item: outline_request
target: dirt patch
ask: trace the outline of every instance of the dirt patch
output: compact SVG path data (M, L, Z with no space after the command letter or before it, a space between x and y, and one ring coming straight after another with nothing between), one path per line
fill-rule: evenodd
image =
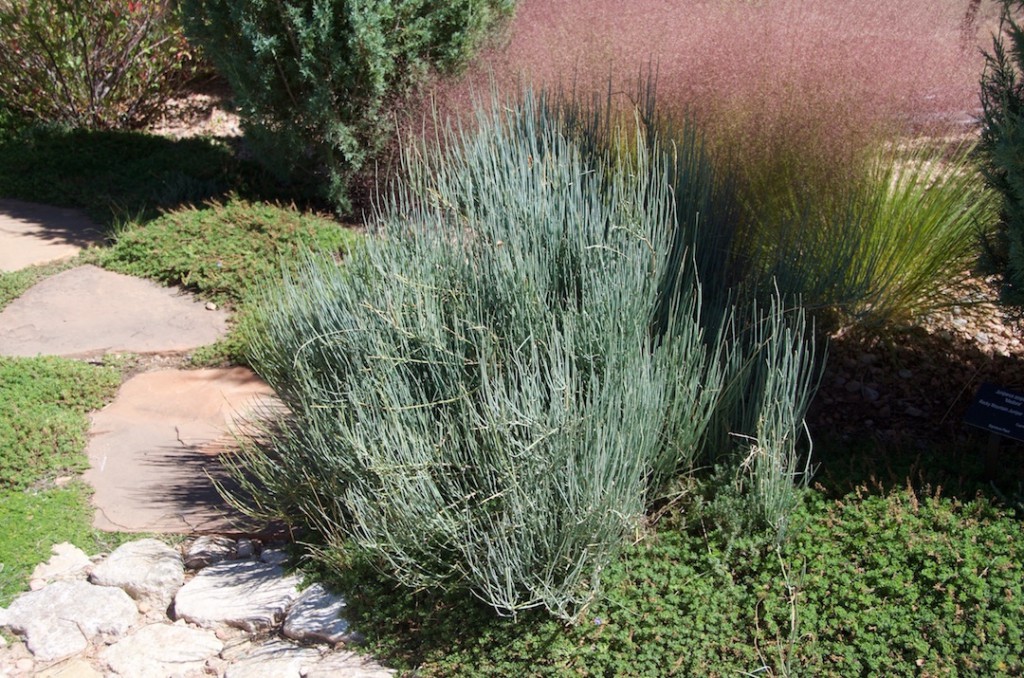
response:
M984 280L972 280L963 291L963 303L929 317L916 326L890 332L880 337L849 335L832 339L824 377L812 411L812 418L817 425L850 432L860 429L872 430L881 436L901 436L911 432L925 439L944 438L959 431L963 415L980 382L991 381L1013 388L1024 388L1024 327L1008 308L998 305L996 278Z
M199 137L232 138L242 136L240 119L234 108L230 87L223 80L212 78L195 84L187 93L168 101L162 114L148 129L150 133L175 139Z

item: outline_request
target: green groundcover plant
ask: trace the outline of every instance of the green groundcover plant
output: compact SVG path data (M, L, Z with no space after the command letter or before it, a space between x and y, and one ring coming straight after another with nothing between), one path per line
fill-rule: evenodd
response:
M251 360L289 408L236 463L236 475L252 497L234 496L246 511L283 518L319 544L318 556L329 563L351 544L403 585L469 591L503 614L516 614L536 606L570 619L594 599L604 570L679 474L686 474L710 452L742 463L737 474L765 521L782 533L793 485L801 479L797 443L814 370L801 313L778 304L708 315L718 322L705 323L701 292L686 245L689 229L676 227L677 178L705 176L707 167L680 167L672 158L707 163L699 152L674 153L635 134L608 133L613 153L583 144L565 109L530 97L483 112L476 133L450 133L441 145L410 150L404 180L393 185L377 216L377 233L342 266L312 258L280 286L266 291L257 314ZM740 433L721 445L710 432Z
M374 160L391 137L394 106L433 69L444 72L456 69L472 54L487 30L513 7L511 0L463 0L441 3L418 0L183 0L188 32L231 85L249 142L265 165L280 176L298 184L312 186L344 212L350 208L349 191L352 178Z
M568 627L541 615L527 615L516 624L492 617L483 606L430 592L395 593L391 583L358 566L339 585L350 591L349 612L369 638L369 647L392 666L413 670L419 676L590 675L656 676L781 675L1018 675L1024 668L1024 580L1021 563L1024 538L1019 519L981 498L965 501L945 497L941 492L903 489L880 496L861 490L832 501L816 490L804 491L792 515L795 536L780 547L770 534L737 526L734 497L720 496L708 502L687 503L685 511L668 516L644 539L628 547L605 574L605 597L591 606L579 625Z
M165 0L3 0L0 4L0 71L0 107L9 119L101 129L139 127L159 112L163 103L186 82L195 68L196 60L184 38L176 2Z
M0 399L5 405L0 411L0 490L23 489L33 483L61 473L81 471L86 461L81 453L85 443L88 421L84 415L90 410L99 408L112 396L120 382L120 375L115 370L54 358L0 358Z

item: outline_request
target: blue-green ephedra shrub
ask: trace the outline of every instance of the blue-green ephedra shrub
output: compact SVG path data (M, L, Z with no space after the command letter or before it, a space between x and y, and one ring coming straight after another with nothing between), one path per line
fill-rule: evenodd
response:
M706 453L706 433L713 422L734 426L736 444L752 461L789 487L799 478L792 461L809 390L812 363L801 314L781 308L730 313L720 327L704 328L701 289L678 230L670 158L636 134L614 134L615 153L584 150L558 114L528 96L519 105L495 106L472 133L450 134L439 149L423 148L408 153L405 179L393 187L377 215L376 234L341 266L315 257L263 296L251 351L253 362L291 411L266 428L262 440L236 459L236 474L252 497L236 497L250 512L284 519L319 536L323 557L356 547L389 574L411 587L464 588L504 614L539 606L570 619L598 592L602 570L640 526L649 507L680 474L689 473Z
M428 2L417 0L182 0L190 39L197 41L233 90L246 135L262 162L284 179L315 188L344 211L349 209L349 181L380 152L392 135L394 105L432 70L454 71L468 59L490 27L512 10L513 0L457 0L453 2Z

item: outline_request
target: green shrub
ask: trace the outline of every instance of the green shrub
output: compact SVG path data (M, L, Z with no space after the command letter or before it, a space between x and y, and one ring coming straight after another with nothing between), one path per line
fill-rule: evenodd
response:
M990 185L998 191L1002 199L1002 225L998 243L992 250L998 263L1005 268L1006 281L1017 289L1024 289L1024 156L1024 84L1021 80L1021 70L1024 66L1024 31L1014 17L1013 8L1024 8L1024 3L1019 0L1004 0L1000 33L993 38L992 54L986 54L986 69L981 79L982 129L980 148L983 170Z
M539 606L570 619L595 596L604 569L672 479L696 465L713 417L756 439L762 419L781 429L756 443L771 446L802 421L804 378L809 369L800 315L745 310L708 332L702 324L701 291L675 221L674 193L665 155L635 134L607 139L619 152L593 155L564 133L559 115L528 97L520 105L495 106L475 134L449 135L441 146L409 153L406 179L393 187L379 217L379 233L339 268L332 262L312 261L262 300L252 362L288 405L291 415L268 428L262 445L237 458L236 474L260 504L238 498L250 512L266 511L321 536L328 561L351 540L392 576L409 586L466 589L504 614ZM762 406L764 370L793 385L792 422L771 414ZM742 411L750 421L729 418ZM771 395L789 399L784 388Z
M189 77L194 61L184 38L175 2L165 0L6 0L0 3L0 32L5 37L0 44L0 106L8 110L8 114L39 122L90 128L139 127L159 111L162 104Z
M35 127L23 130L7 139L0 138L0 193L3 197L54 205L84 208L90 216L102 225L108 227L119 221L154 218L163 210L225 197L231 190L246 194L257 191L266 196L269 178L252 163L239 162L226 144L199 138L174 140L140 132L73 130Z
M494 21L511 10L512 0L461 0L449 3L402 0L398 2L379 0L183 0L189 35L203 46L205 53L231 84L246 134L262 161L274 172L301 185L313 185L343 211L349 209L349 182L374 159L390 138L395 104L432 69L449 71L464 63Z

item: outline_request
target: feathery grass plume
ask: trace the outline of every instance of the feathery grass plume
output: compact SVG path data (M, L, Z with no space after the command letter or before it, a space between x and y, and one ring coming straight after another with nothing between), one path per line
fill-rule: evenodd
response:
M528 94L519 101L482 110L474 132L449 129L443 143L407 150L405 179L392 185L377 215L376 234L341 267L311 257L281 285L265 292L252 349L253 362L291 411L265 431L265 440L236 459L236 474L257 499L245 508L277 515L318 535L328 551L355 544L391 576L410 586L466 589L505 615L540 606L569 620L598 593L602 570L636 529L651 502L676 474L690 472L705 444L705 431L718 410L725 378L747 378L727 370L742 359L726 334L701 324L701 288L686 248L676 246L680 167L679 157L707 163L700 154L663 153L642 134L611 132L600 144L580 143L580 129L566 123L588 119L601 130L600 112L574 110ZM789 319L777 311L777 327L789 327ZM762 361L773 369L774 353Z

